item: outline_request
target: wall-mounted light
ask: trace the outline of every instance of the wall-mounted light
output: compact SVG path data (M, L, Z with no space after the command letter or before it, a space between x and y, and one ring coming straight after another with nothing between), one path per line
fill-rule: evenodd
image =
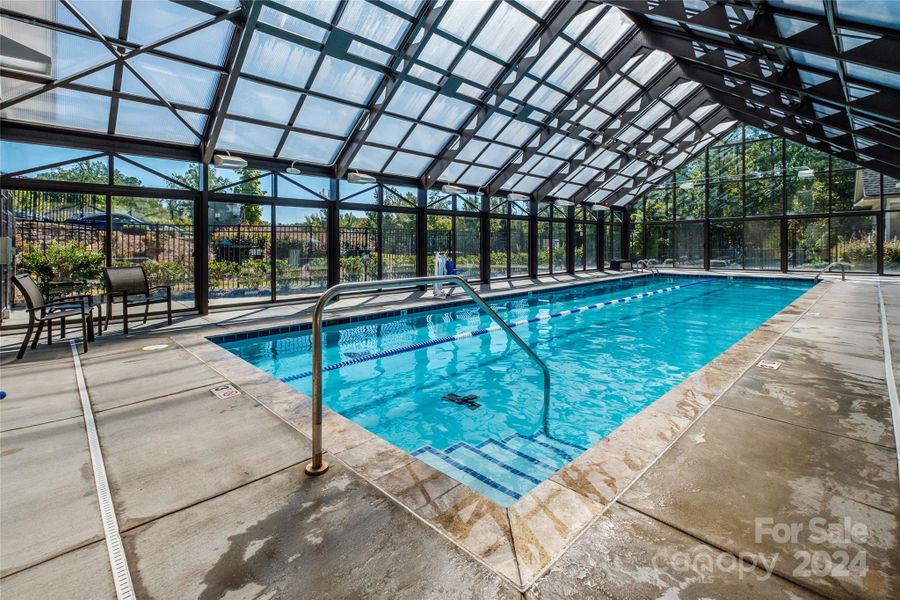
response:
M805 179L814 178L815 174L814 170L808 167L801 167L798 171L797 176L801 179Z
M451 194L467 194L467 189L460 186L449 184L445 184L441 188L444 193Z
M373 184L377 182L377 180L374 176L367 174L357 172L359 171L355 171L347 174L347 181L351 183L366 184Z
M238 169L247 167L248 164L246 160L240 157L230 155L230 153L226 151L224 155L220 154L214 155L214 165L217 167L231 169Z
M560 206L574 206L575 204L574 202L569 200L563 199L556 199L553 201L555 205Z
M612 210L607 206L602 204L597 203L599 204L594 204L591 206L591 210L594 211L598 212L603 211L608 211Z
M695 183L691 181L687 181L680 184L679 188L683 190L691 190L695 188Z
M525 201L529 200L529 196L525 194L512 192L506 195L507 200L512 201Z
M296 161L293 161L290 166L285 169L285 172L289 174L296 175L300 175L302 172L299 168L295 167L295 165Z

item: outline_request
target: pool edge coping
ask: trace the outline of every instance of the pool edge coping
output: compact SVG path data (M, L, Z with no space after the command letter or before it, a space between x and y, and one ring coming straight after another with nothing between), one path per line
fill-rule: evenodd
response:
M523 593L595 522L727 391L832 285L826 280L816 284L679 384L661 396L508 507L504 507L326 407L324 417L326 450L331 461L336 459ZM172 337L178 344L253 397L256 401L307 438L311 437L311 398L240 358L212 340L221 337L198 331ZM600 490L590 490L564 472L580 472L605 478L612 493L606 498ZM629 274L620 277L575 281L538 286L530 291L577 287L645 275ZM483 533L485 522L490 526L494 539L470 535L473 529L461 513L487 520L476 530ZM567 526L568 531L550 536L539 520L546 515ZM604 452L607 459L621 458L625 452L638 467L603 464ZM464 305L466 301L449 304L438 300L416 311ZM491 299L528 294L528 290L501 291L490 295ZM444 490L431 498L424 486L437 481ZM428 498L424 504L412 501L409 493L412 487ZM413 478L413 486L400 488L395 481L405 474ZM706 273L702 275L757 278L750 274ZM540 543L539 554L533 555L534 542ZM810 279L790 276L764 279Z

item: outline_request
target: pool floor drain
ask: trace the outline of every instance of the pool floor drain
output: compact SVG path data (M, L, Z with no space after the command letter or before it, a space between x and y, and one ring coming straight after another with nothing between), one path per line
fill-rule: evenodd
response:
M451 402L458 405L467 407L471 410L475 410L481 406L480 404L474 401L478 396L471 394L460 396L454 393L450 393L442 397L443 401Z

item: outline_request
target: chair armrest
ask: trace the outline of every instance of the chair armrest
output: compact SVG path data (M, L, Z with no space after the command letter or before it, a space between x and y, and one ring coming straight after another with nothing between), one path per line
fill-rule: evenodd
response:
M149 288L148 289L149 293L155 290L171 290L171 285L156 285L158 286L153 286Z
M93 299L91 295L87 294L80 294L64 297L56 298L45 302L45 305L49 307L54 304L71 304L76 302L84 302L91 303Z

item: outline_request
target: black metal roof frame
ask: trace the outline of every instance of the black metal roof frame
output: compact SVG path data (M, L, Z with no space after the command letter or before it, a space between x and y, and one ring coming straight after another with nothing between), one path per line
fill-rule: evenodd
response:
M542 11L515 0L494 0L463 40L437 28L453 3L424 0L410 13L379 0L367 0L371 6L404 22L405 30L395 48L338 26L349 0L339 0L328 23L271 0L242 0L233 9L200 0L178 3L204 14L204 19L144 45L129 39L133 1L122 0L116 37L102 33L70 0L59 0L81 26L2 8L3 18L98 42L112 54L108 60L59 78L4 70L2 75L36 87L0 103L3 111L52 90L66 89L110 98L107 132L84 131L2 118L3 138L209 162L218 149L225 121L282 130L272 157L239 151L254 167L279 170L296 161L308 173L342 179L364 147L373 147L388 157L375 172L385 182L430 188L442 181L457 182L469 168L494 172L480 185L464 184L487 194L509 193L526 176L543 180L526 193L537 201L560 197L613 204L644 190L667 170L660 168L704 140L707 145L729 119L738 120L895 177L900 177L900 92L891 86L853 77L844 62L900 73L895 54L900 42L898 30L842 19L834 0L823 0L823 15L813 15L753 0L722 2L555 0ZM370 133L390 113L389 102L407 81L433 94L419 114L424 115L440 96L467 103L472 109L458 127L406 117L412 124L396 145L374 142ZM142 54L215 73L218 78L209 108L170 99L129 62ZM319 54L304 86L243 70L256 31ZM196 144L142 139L116 134L120 101L163 107L198 138ZM380 79L364 103L312 89L325 57L334 57L378 74ZM285 124L230 111L239 79L298 95ZM535 24L505 61L478 46L476 41L505 2ZM222 65L169 51L165 46L223 22L234 25ZM345 135L299 126L298 116L308 98L332 101L358 113L355 123ZM597 130L580 123L587 110L600 107L597 91L614 76L638 88ZM341 146L330 164L316 164L280 155L291 133L314 136ZM579 44L591 30L619 8L638 25L623 31L604 57ZM411 76L429 40L438 35L460 49L444 69L427 64L437 81ZM454 71L468 53L502 66L487 84L470 82ZM569 88L548 80L577 51L596 62ZM420 123L448 138L436 154L405 146ZM265 9L327 32L319 42L260 18ZM642 84L629 74L655 50L675 58ZM400 153L427 165L418 176L384 172ZM834 60L837 73L793 62L793 50ZM560 97L551 110L537 110L528 102L540 87ZM102 89L77 81L112 66L112 89ZM529 71L556 43L567 46L541 75ZM689 80L701 85L674 104L661 99L668 91ZM516 145L499 139L507 128L524 124L534 130ZM121 91L126 71L148 89L150 96ZM637 123L652 107L667 109L658 128ZM348 50L354 43L389 56L385 63ZM493 136L482 135L482 127L497 114L508 120ZM802 31L783 37L778 19L804 23ZM509 157L498 166L482 156L496 147ZM566 32L570 22L589 16L589 23L574 36ZM603 168L593 168L591 161L612 152L618 157ZM543 160L553 168L545 175L530 175L530 169ZM674 140L668 137L676 121L692 125ZM469 160L458 158L473 141L482 145ZM188 113L207 118L201 132L191 123ZM441 178L453 163L463 168L456 178ZM526 78L533 85L523 96L512 93ZM628 130L638 137L626 144L617 137ZM862 41L844 48L847 35ZM563 152L561 140L578 150ZM704 116L696 121L690 116L702 108Z

